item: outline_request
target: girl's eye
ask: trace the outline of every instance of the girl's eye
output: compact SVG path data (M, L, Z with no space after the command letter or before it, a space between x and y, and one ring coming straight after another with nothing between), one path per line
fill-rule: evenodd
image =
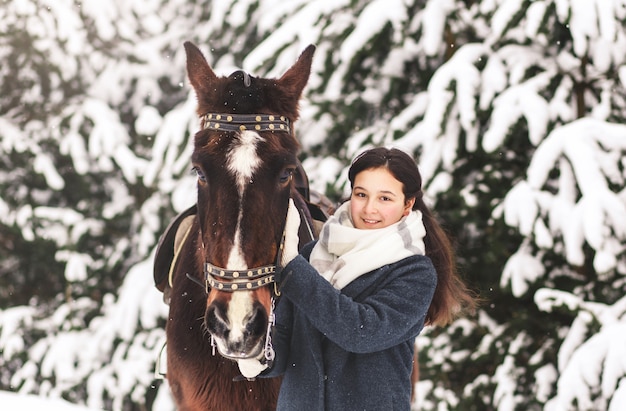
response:
M195 172L198 178L201 182L206 182L206 177L202 171L197 167L195 167L191 170L194 172Z

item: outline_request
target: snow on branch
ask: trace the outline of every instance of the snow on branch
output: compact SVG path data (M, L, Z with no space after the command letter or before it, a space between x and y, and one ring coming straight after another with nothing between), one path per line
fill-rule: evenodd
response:
M546 404L545 411L551 411L569 409L576 405L578 409L619 410L624 404L623 400L626 382L626 329L626 320L622 319L622 322L612 323L604 327L576 349L565 364L560 363L561 373L557 386L557 395Z
M476 118L476 109L479 91L483 79L475 64L490 50L484 44L467 44L458 50L453 57L436 71L428 85L427 95L417 94L413 103L397 118L401 119L405 114L414 115L425 109L423 118L401 138L392 143L407 150L414 150L419 146L423 151L420 167L425 181L433 177L437 168L441 166L447 170L452 169L457 155L461 133L465 133L466 143L465 148L470 152L476 150L479 130Z
M356 24L351 32L343 41L339 49L335 53L338 65L335 68L326 88L325 97L329 100L336 100L342 98L342 85L350 70L351 65L354 64L355 56L362 51L373 38L380 33L387 24L391 24L394 31L394 38L401 39L401 35L402 21L406 19L407 11L407 6L402 0L376 0L368 3L359 15Z
M626 204L608 183L623 187L625 175L620 174L621 162L626 149L626 126L608 123L592 119L581 119L555 129L537 148L527 172L527 180L519 183L508 193L504 201L504 216L507 223L518 228L523 235L534 234L537 245L550 246L541 242L544 225L538 224L539 219L548 219L548 227L553 236L562 235L565 248L565 256L569 263L580 267L584 262L583 246L586 242L595 250L594 267L600 273L616 268L619 256L625 251L624 241L626 237ZM554 170L560 171L556 183L549 175Z
M545 56L540 49L510 45L496 49L490 57L483 74L483 82L486 86L481 97L481 107L486 108L492 105L491 123L483 137L482 146L488 152L493 152L503 145L504 140L509 134L519 119L523 118L527 122L529 140L536 146L546 134L549 122L555 114L551 108L552 102L548 102L541 94L548 86L558 72L556 65L545 61ZM497 79L504 75L509 86L506 90L499 79L496 84L504 90L498 94L488 85L493 77ZM530 67L543 67L542 71L530 78L525 78Z
M536 255L531 252L528 247L521 247L514 255L510 257L505 266L501 278L500 285L505 288L510 282L513 295L519 298L528 291L528 287L544 275L546 270L541 261L541 255Z
M568 409L576 403L580 409L616 409L622 398L626 379L626 342L626 296L611 305L586 301L581 297L565 291L545 288L537 291L535 295L535 302L540 310L550 312L559 307L564 307L570 311L578 312L558 352L558 366L560 374L557 390L557 395L548 402L545 409L549 411Z
M83 322L86 314L96 308L92 300L85 297L61 305L50 318L37 318L33 308L20 307L0 313L0 342L8 356L24 347L23 336L15 332L22 321L31 321L35 329L47 335L28 349L28 357L23 367L13 375L11 384L25 393L33 389L32 383L39 367L43 381L55 381L54 385L43 382L39 393L47 396L58 397L80 385L86 379L89 392L88 405L94 409L103 409L107 397L112 399L116 409L121 409L124 398L130 395L137 403L142 401L153 377L153 367L164 340L164 330L158 326L158 322L167 315L167 307L161 300L161 296L152 284L152 255L149 258L130 269L120 290L118 299L110 295L105 296L101 313L93 318L86 328Z
M340 15L342 9L349 5L348 0L322 0L324 1L305 2L301 5L294 1L290 2L279 1L280 6L269 1L265 1L260 4L261 11L273 10L272 12L259 15L259 29L266 31L268 35L263 41L248 54L244 61L244 68L254 70L260 67L268 61L276 59L276 66L265 75L272 76L280 76L292 64L294 60L308 44L316 42L320 37L323 30L335 31L337 27L346 24L346 19L336 18L332 27L324 26L318 22L324 21L324 16L333 14ZM290 10L296 7L300 7L296 12ZM286 16L282 13L294 13ZM287 18L284 22L278 20ZM318 49L316 55L320 54ZM316 60L320 59L316 56Z
M199 120L195 111L197 103L196 96L191 91L186 100L168 112L162 119L158 130L155 135L152 150L152 159L146 166L143 176L143 183L147 186L153 186L157 180L178 178L182 170L181 163L190 168L190 160L192 145L188 142L189 136L193 136L199 129ZM167 189L165 186L160 189Z
M596 65L602 70L606 70L612 64L623 64L625 57L610 53L611 48L618 42L623 46L625 40L623 30L619 29L625 17L623 1L590 0L586 1L572 0L554 1L559 19L570 28L573 42L573 49L577 56L581 57L590 54Z

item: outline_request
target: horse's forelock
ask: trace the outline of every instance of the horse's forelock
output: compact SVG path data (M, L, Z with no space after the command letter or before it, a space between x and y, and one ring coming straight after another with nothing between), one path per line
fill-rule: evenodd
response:
M288 118L293 125L299 117L299 105L289 90L282 88L276 79L259 78L250 76L251 85L247 87L241 77L235 73L229 77L217 77L209 93L203 89L197 90L198 103L197 112L201 116L207 113L238 114L271 114Z

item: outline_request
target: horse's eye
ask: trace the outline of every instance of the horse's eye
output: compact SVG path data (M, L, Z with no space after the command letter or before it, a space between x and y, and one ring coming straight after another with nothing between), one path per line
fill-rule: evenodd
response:
M204 182L206 182L206 177L202 171L197 167L195 167L191 170L196 173L197 176L199 181Z
M295 172L295 168L288 168L284 169L280 177L280 183L285 183L289 181L292 177L294 172Z

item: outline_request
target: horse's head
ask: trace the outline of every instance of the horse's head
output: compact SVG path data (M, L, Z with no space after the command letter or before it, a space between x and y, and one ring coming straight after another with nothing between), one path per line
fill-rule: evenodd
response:
M295 195L292 177L297 165L298 142L294 135L294 123L298 117L298 103L309 76L315 46L309 46L291 68L280 79L255 78L240 70L227 77L217 77L199 49L191 43L185 43L188 76L197 96L201 129L195 136L192 162L198 176L197 216L200 227L198 243L201 249L196 253L199 266L204 266L208 293L205 317L205 323L221 354L234 359L260 356L263 350L271 309L273 287L272 276L282 238L282 233L290 195Z

